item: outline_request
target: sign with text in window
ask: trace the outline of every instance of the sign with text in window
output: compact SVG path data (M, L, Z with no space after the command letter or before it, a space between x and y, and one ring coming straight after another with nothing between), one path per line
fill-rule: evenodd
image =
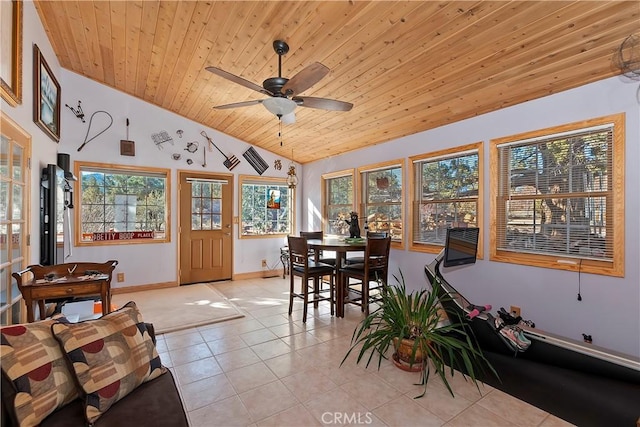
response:
M83 238L89 237L93 242L104 241L124 240L143 239L154 239L154 231L132 231L130 232L99 232L89 233L83 234Z

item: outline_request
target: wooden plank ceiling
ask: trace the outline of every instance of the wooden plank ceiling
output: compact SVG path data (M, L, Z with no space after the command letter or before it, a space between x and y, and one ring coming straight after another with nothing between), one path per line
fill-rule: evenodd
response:
M262 148L303 163L395 139L620 74L611 61L614 53L626 37L640 30L640 1L408 1L398 2L376 1L67 1L35 1L35 5L61 65L67 69ZM267 78L278 75L278 60L271 43L278 38L286 41L291 49L283 59L282 75L289 78L316 60L329 67L332 72L301 95L342 100L355 104L349 113L296 107L296 124L283 125L281 142L277 118L260 105L216 111L213 106L267 97L204 70L208 65L217 67L260 85Z

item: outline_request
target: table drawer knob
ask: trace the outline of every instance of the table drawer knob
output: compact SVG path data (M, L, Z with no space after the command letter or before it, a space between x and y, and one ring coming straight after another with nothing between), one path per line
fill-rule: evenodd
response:
M72 288L69 288L65 291L69 294L72 294L73 293L73 289Z

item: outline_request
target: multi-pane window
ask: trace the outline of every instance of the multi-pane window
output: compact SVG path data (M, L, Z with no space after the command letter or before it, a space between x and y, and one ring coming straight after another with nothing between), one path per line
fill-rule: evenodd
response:
M22 298L16 279L12 277L12 273L19 272L27 266L29 247L27 246L29 230L28 200L30 199L28 158L30 158L30 137L13 122L5 116L0 116L0 325L18 324L24 321L24 314Z
M360 214L363 230L361 230L363 235L368 231L375 232L388 232L393 241L401 242L403 233L403 171L402 162L395 162L368 168L360 168L361 195L360 202L361 210Z
M445 243L447 229L454 227L476 227L481 223L479 202L481 175L481 143L480 143L413 157L410 159L413 179L413 197L411 213L411 221L412 249L434 252L441 250Z
M240 176L240 192L241 214L240 237L282 234L289 234L293 226L292 219L290 192L285 179L275 178Z
M170 239L168 219L169 209L169 187L170 173L169 169L139 168L76 162L76 172L79 177L79 209L75 212L79 216L77 236L78 244L97 244L131 242L139 243L165 241Z
M222 230L222 190L223 182L205 181L194 180L191 184L191 188L192 192L191 197L192 204L191 209L191 230Z
M344 236L349 236L349 224L344 220L349 219L351 213L354 209L354 190L353 169L352 171L323 175L324 189L325 193L324 198L325 202L324 204L325 234Z
M623 187L624 165L624 115L618 115L587 121L535 134L494 141L492 160L497 174L492 185L492 191L495 195L495 245L493 259L552 267L572 266L583 271L614 275L623 275L624 191Z

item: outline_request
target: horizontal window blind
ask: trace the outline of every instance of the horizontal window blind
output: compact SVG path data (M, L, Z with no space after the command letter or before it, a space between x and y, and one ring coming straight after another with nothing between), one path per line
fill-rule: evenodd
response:
M497 249L506 251L612 261L614 247L612 238L613 192L612 182L613 144L614 131L613 123L591 128L506 144L497 146L499 183L497 201Z
M445 246L446 228L457 227L477 227L479 180L479 159L478 150L467 150L442 156L437 156L415 162L415 192L413 204L413 242L416 243Z
M361 172L362 191L362 208L360 213L364 218L364 225L367 231L376 232L388 232L393 241L401 241L403 233L402 209L403 195L403 175L401 166L389 166L382 168L373 169Z
M353 177L352 173L351 174L324 179L326 200L325 213L326 220L325 231L327 234L338 235L349 235L349 224L344 220L349 219L349 214L353 209L353 200L354 194Z

